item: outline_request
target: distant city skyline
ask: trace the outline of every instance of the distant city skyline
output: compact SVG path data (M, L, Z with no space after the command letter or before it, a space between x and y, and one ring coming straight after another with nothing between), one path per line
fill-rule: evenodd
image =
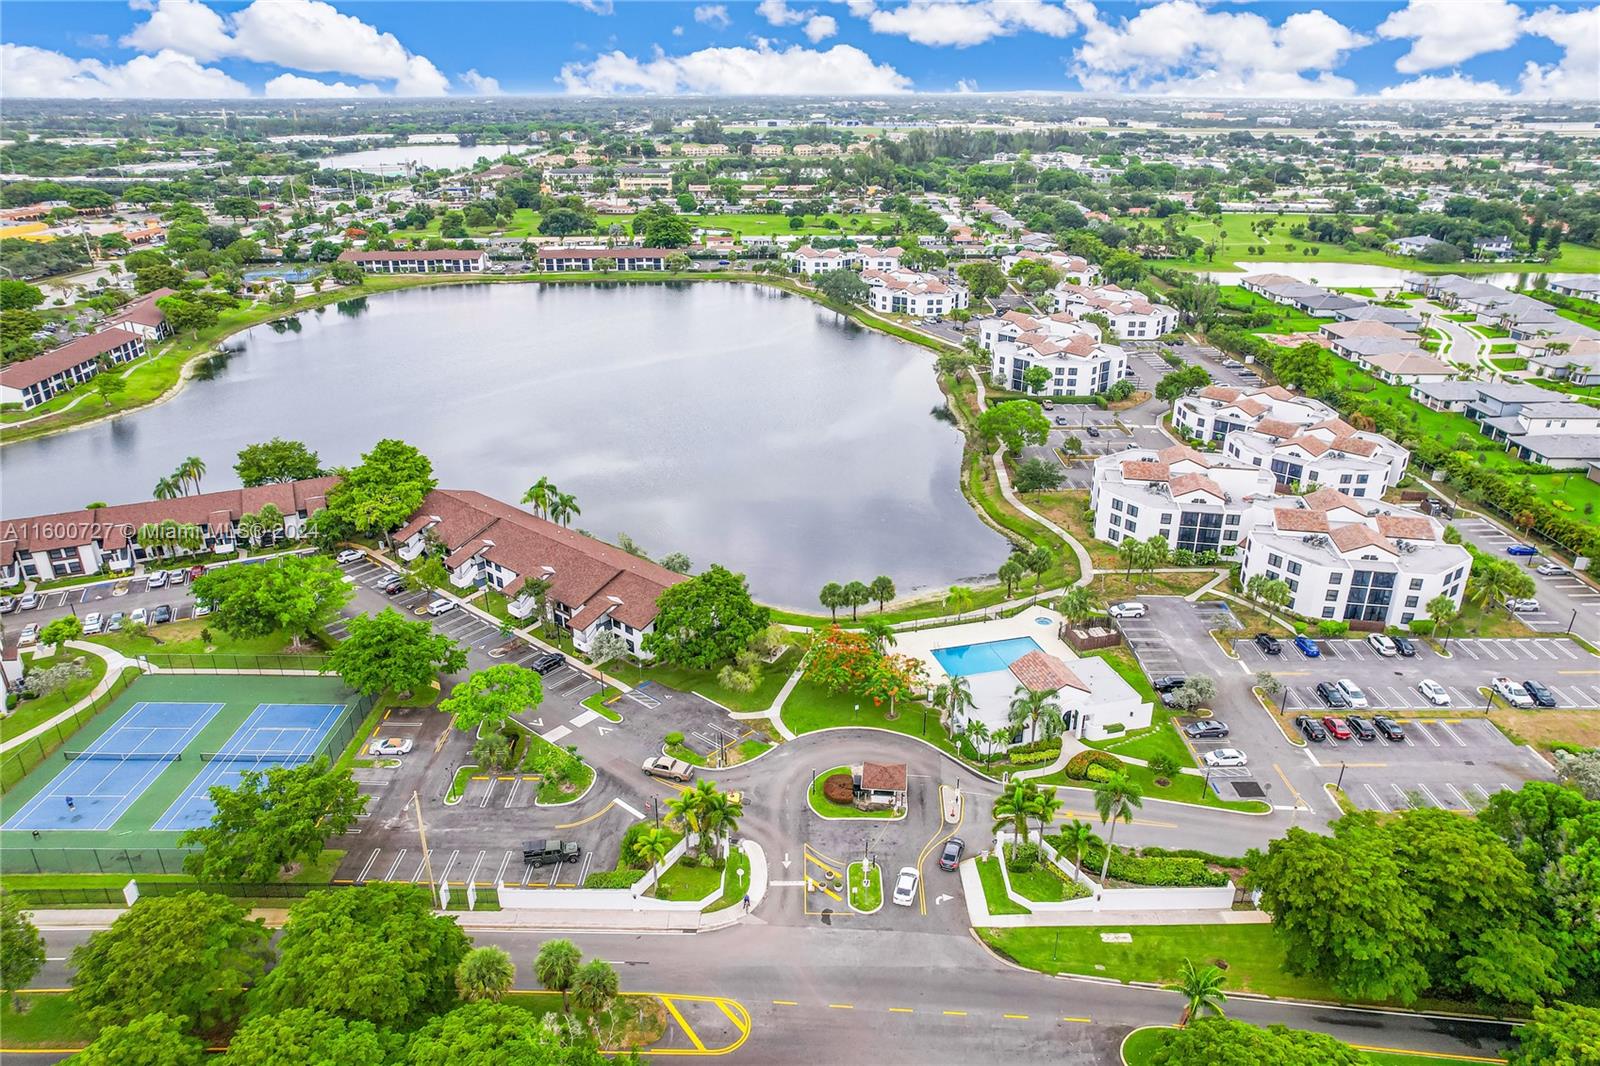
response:
M1600 6L1577 3L1516 3L1509 0L1414 0L1353 3L1049 0L763 0L759 3L643 2L639 0L548 0L538 3L327 3L322 0L263 0L228 4L183 0L132 0L131 4L9 1L0 48L0 93L9 98L353 98L574 94L675 96L783 94L877 96L910 92L1049 91L1242 99L1553 100L1600 104Z

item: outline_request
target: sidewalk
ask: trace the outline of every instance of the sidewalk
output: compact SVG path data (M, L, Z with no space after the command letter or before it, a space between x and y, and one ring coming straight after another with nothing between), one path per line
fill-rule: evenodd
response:
M0 754L18 747L35 737L52 730L58 724L69 720L80 711L104 695L118 680L126 668L139 668L138 662L104 646L82 641L72 640L65 643L66 647L100 657L107 662L106 674L91 692L71 706L25 732L0 744Z
M1081 927L1147 925L1217 925L1270 924L1272 916L1260 910L1150 910L1130 911L1106 910L1074 912L1036 913L1016 915L994 915L990 913L974 859L961 863L961 882L970 925L974 927Z

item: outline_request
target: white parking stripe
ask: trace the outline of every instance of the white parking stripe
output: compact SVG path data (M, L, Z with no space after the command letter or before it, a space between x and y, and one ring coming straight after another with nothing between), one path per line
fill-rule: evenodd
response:
M1490 798L1490 794L1481 784L1474 782L1471 786L1482 798L1486 804Z
M1457 646L1458 650L1465 652L1468 656L1474 660L1478 660L1480 657L1467 641L1458 641Z
M1418 791L1435 807L1444 808L1446 805L1438 800L1436 796L1428 788L1424 783L1418 782L1417 787Z
M1467 746L1449 723L1440 722L1436 725L1444 731L1447 736L1451 739L1459 746Z
M1399 799L1395 809L1410 809L1412 805L1411 797L1396 783L1391 783L1391 787Z
M505 872L512 859L516 853L508 851L505 854L495 876L495 881L498 885L504 882Z
M1548 659L1554 660L1558 657L1555 652L1549 648L1546 642L1541 641L1534 644L1534 650L1542 654Z
M367 861L356 878L356 882L362 882L366 880L367 876L378 857L381 852L381 848L375 848L372 852Z
M1374 787L1370 783L1363 786L1369 794L1377 810L1388 812L1391 809L1382 799Z
M401 864L404 859L408 849L403 848L397 855L383 878L384 881L393 881Z
M1463 794L1458 790L1454 784L1446 782L1443 787L1449 791L1455 798L1458 809L1470 811L1474 809Z
M1418 722L1415 723L1416 731L1429 741L1434 747L1440 747L1439 741L1434 737L1425 724Z

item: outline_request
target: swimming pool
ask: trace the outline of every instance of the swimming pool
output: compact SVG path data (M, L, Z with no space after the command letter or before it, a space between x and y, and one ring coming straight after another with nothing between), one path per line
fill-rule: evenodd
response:
M1017 660L1034 651L1043 650L1031 637L1017 637L991 642L934 649L932 654L948 675L961 677L1004 670Z

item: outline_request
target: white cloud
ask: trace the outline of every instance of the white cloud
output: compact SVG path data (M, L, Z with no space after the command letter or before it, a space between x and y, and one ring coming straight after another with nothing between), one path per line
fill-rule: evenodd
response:
M673 36L680 37L684 35L685 31L684 27L681 25L675 25L671 31Z
M1485 100L1502 99L1510 95L1504 87L1494 82L1481 81L1457 72L1444 76L1426 75L1381 89L1377 96L1387 99L1422 100Z
M476 69L471 69L458 76L458 81L467 88L470 94L477 96L487 96L502 95L504 91L496 78L480 74Z
M284 73L267 81L264 86L264 94L269 98L292 99L307 99L367 97L382 95L382 90L371 82L354 85L342 81L330 83L289 73Z
M806 95L874 95L909 91L912 82L891 66L876 64L868 54L853 46L837 45L822 51L797 45L781 50L764 41L756 47L709 48L679 56L668 56L658 50L652 58L641 59L616 51L598 55L593 62L566 64L559 77L568 93L608 95L634 93L665 95L685 93L719 95L783 94Z
M0 79L7 97L106 98L236 98L250 95L248 87L221 71L203 66L192 57L169 50L137 56L123 64L105 63L95 59L79 59L36 47L0 44Z
M1213 11L1192 0L1165 0L1115 24L1103 22L1088 3L1077 3L1074 8L1085 25L1084 40L1069 69L1090 92L1121 92L1281 98L1343 96L1355 93L1355 83L1333 73L1350 51L1369 42L1367 38L1320 11L1295 12L1276 26L1258 14Z
M1407 6L1391 13L1376 29L1378 36L1387 39L1410 39L1412 48L1394 64L1400 73L1414 73L1452 66L1481 54L1503 50L1516 42L1522 31L1523 10L1508 0L1409 0Z
M838 22L833 16L820 14L814 9L799 10L788 7L786 0L761 0L755 10L772 25L780 27L801 26L804 33L814 44L835 35L838 30Z
M122 45L149 51L169 49L206 61L231 56L303 71L340 73L393 81L397 96L433 96L448 93L448 79L429 59L409 52L396 37L318 0L257 0L226 18L197 0L160 0L150 17L122 39Z
M977 92L978 87L976 81L967 79L958 79L956 86L956 91L960 93L972 93Z
M1600 99L1600 7L1569 11L1551 7L1529 15L1523 26L1529 33L1549 39L1564 50L1562 61L1550 66L1541 66L1531 60L1526 64L1521 79L1522 95L1537 98L1572 99L1592 102Z
M1065 5L1036 0L912 0L900 7L877 8L871 4L850 3L852 12L866 17L873 32L903 36L922 45L966 47L1023 31L1031 31L1055 37L1066 37L1077 27L1078 21Z
M593 14L605 16L611 16L614 12L614 5L613 0L568 0L576 5Z
M813 15L806 22L803 28L804 33L814 44L837 34L838 24L834 17L826 15Z
M732 22L725 4L708 4L694 7L693 16L695 21L720 29L728 27Z

